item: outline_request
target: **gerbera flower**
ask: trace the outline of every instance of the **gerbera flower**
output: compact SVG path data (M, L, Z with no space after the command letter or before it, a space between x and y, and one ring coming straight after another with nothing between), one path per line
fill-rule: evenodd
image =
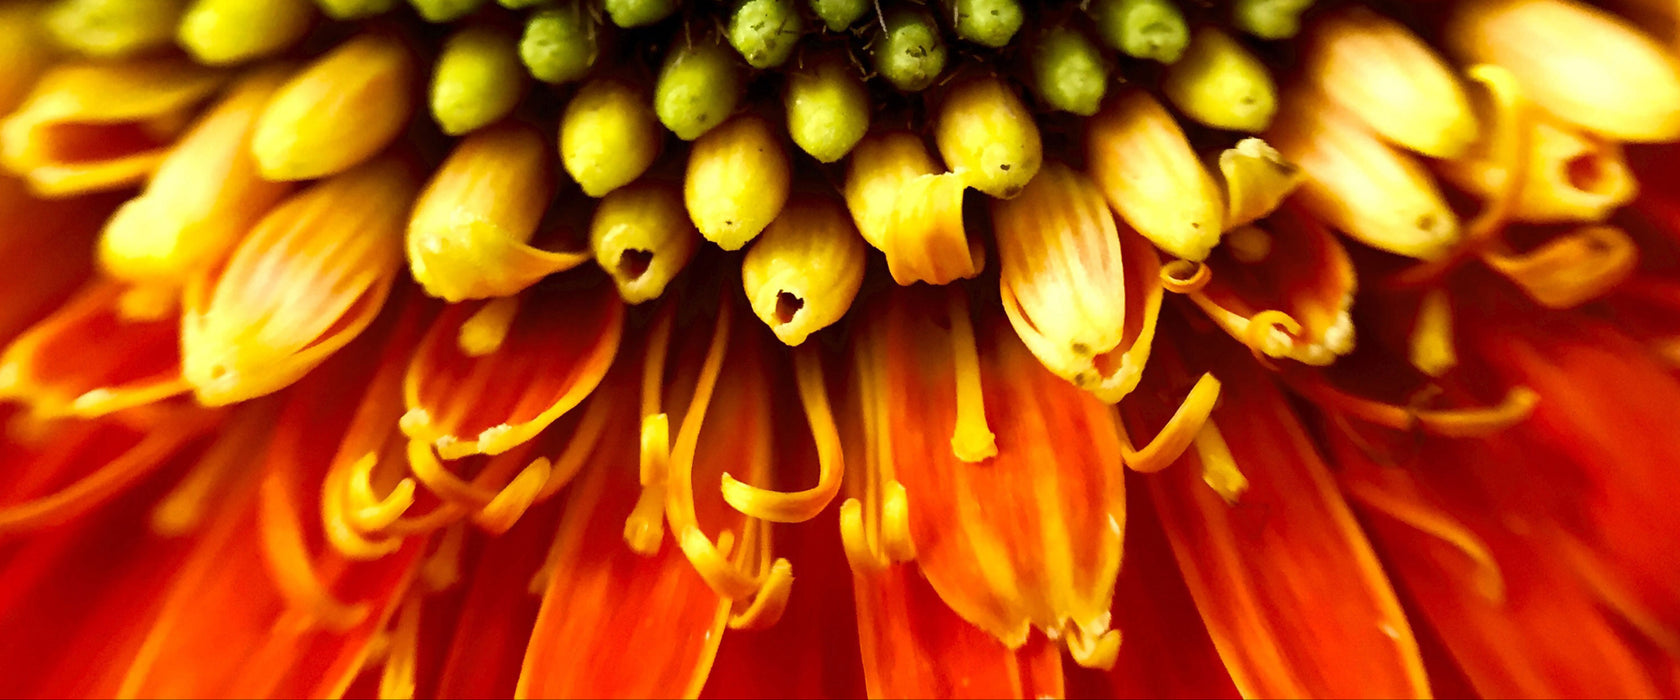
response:
M1668 560L1680 536L1670 464L1680 453L1680 186L1680 8L1635 0L1441 0L1437 2L852 0L409 0L13 0L0 11L0 366L0 695L151 697L1179 697L1672 696L1680 693L1680 582Z

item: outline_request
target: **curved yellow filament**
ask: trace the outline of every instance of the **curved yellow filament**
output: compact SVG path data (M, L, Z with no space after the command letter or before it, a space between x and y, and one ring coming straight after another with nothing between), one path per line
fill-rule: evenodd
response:
M629 548L645 557L657 554L664 537L664 514L666 495L666 481L670 466L670 443L668 414L658 413L643 418L640 434L640 461L639 468L642 490L631 513L626 519L623 536Z
M1447 514L1404 498L1393 496L1375 484L1361 480L1348 479L1343 482L1348 495L1362 504L1443 542L1458 550L1471 560L1476 567L1474 590L1492 603L1503 605L1506 586L1499 565L1486 544L1467 527Z
M986 420L977 345L965 290L953 286L948 293L952 362L956 385L956 422L951 440L953 455L965 462L979 462L997 455L995 438Z
M415 593L406 597L399 612L396 627L390 638L379 680L378 691L381 700L409 700L415 696L418 647L423 597Z
M406 477L399 480L385 496L379 496L372 485L372 472L379 462L378 455L369 452L350 467L346 483L347 510L346 514L348 521L362 531L371 532L383 530L402 517L413 504L417 485L414 480Z
M570 439L560 454L553 459L549 479L535 499L539 502L551 497L568 484L578 473L595 450L605 432L615 404L613 392L601 391L592 397Z
M1482 260L1492 269L1516 283L1535 301L1552 308L1572 308L1604 294L1631 276L1638 261L1639 248L1624 231L1612 226L1595 225L1580 228L1555 238L1531 252L1519 255L1495 247L1482 251Z
M411 440L406 448L411 471L420 482L444 500L463 504L473 508L481 508L490 503L497 495L496 491L466 481L445 468L433 450L431 441Z
M1164 264L1160 270L1159 275L1163 289L1178 294L1194 294L1205 288L1212 278L1212 269L1203 262L1178 259Z
M538 458L523 469L487 504L480 509L473 517L474 522L487 532L496 535L502 534L512 527L536 500L538 495L549 480L552 470L551 463L545 458Z
M1500 404L1490 407L1425 410L1391 404L1348 394L1317 378L1306 378L1285 374L1284 378L1292 389L1325 408L1354 417L1369 423L1402 431L1421 430L1427 433L1449 437L1480 437L1499 432L1526 419L1538 403L1539 395L1528 387L1518 386L1510 389Z
M328 544L348 558L359 560L373 560L390 554L401 548L401 540L394 538L369 538L349 518L350 505L349 486L353 472L368 472L379 456L375 453L368 453L347 468L337 464L332 466L322 481L321 492L321 510L323 532Z
M726 472L722 476L722 496L735 509L748 516L774 522L795 523L811 520L821 513L839 492L844 471L844 462L839 435L829 403L820 356L810 347L794 352L798 390L817 449L819 465L818 483L810 489L789 493L757 488L739 481Z
M1255 358L1270 367L1269 358L1287 357L1294 338L1304 330L1301 324L1287 313L1279 310L1263 310L1250 317L1245 331L1241 340L1249 347Z
M793 581L791 564L785 559L777 559L764 579L763 583L749 605L740 612L732 614L728 622L729 629L761 629L776 624L785 609Z
M309 617L328 629L343 632L361 623L372 612L365 603L346 604L337 598L315 569L289 489L277 474L271 474L261 483L258 517L262 555L276 588L292 609Z
M1203 373L1174 414L1154 438L1141 449L1134 448L1116 412L1116 422L1121 439L1122 456L1125 464L1133 470L1142 473L1151 473L1159 471L1174 463L1190 446L1202 427L1208 420L1220 394L1222 384L1210 373Z

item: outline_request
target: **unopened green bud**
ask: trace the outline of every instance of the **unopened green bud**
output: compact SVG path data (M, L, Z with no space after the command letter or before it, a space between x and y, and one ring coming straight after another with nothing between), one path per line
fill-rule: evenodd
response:
M49 31L61 45L86 55L101 58L115 58L134 54L168 45L174 41L177 26L186 6L186 0L58 0L46 11L44 21Z
M946 0L953 17L957 36L967 41L993 48L1000 48L1007 45L1023 24L1023 13L1019 0Z
M854 24L873 8L871 0L810 0L811 9L830 31L838 32L844 31Z
M538 80L556 84L581 79L594 64L598 51L595 30L591 19L577 0L573 0L564 6L541 10L529 16L519 46L519 56L529 73Z
M1217 128L1259 133L1269 126L1277 108L1276 86L1265 66L1239 42L1220 29L1205 26L1197 32L1184 58L1168 69L1162 87L1168 98L1186 115L1199 122Z
M934 19L925 12L898 5L884 15L885 34L876 40L873 51L877 71L898 89L908 92L917 92L930 86L939 78L945 66L947 52Z
M743 90L742 79L732 52L710 39L698 39L691 43L677 41L667 57L656 84L654 100L656 114L664 125L683 140L693 140L719 124L734 111Z
M742 0L732 14L728 28L728 40L753 68L763 69L779 66L790 57L802 34L802 19L792 0Z
M1299 32L1301 15L1312 4L1312 0L1234 0L1232 10L1233 24L1239 29L1262 39L1277 40L1292 38Z
M1182 13L1172 0L1097 0L1091 10L1099 31L1105 41L1112 47L1132 57L1157 61L1166 64L1175 63L1182 55L1189 43L1190 32Z
M612 22L617 26L629 28L649 25L664 19L674 13L677 8L677 0L604 0L603 5Z
M512 111L522 96L525 78L513 37L489 26L476 26L460 30L448 38L439 57L431 87L430 104L433 117L447 135L461 135L497 121Z
M862 139L870 123L870 107L867 92L857 68L838 54L819 58L801 70L789 72L785 100L787 111L787 129L794 142L803 150L821 162L830 163L840 160Z
M178 31L178 41L198 62L211 65L232 64L276 53L290 46L306 33L315 11L310 0L195 0L182 18Z
M333 19L342 21L366 18L382 14L394 9L398 0L314 0L324 14Z
M409 0L421 17L428 22L439 23L451 22L466 16L483 5L486 0Z
M1078 30L1066 27L1056 27L1041 35L1033 48L1032 61L1034 81L1038 96L1050 107L1083 116L1092 116L1099 109L1107 88L1108 73L1099 50L1094 43Z

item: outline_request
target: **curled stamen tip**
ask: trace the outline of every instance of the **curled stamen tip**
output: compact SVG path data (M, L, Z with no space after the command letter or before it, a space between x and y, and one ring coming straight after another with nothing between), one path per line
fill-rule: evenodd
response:
M1202 262L1183 259L1178 259L1167 263L1160 268L1159 276L1163 287L1168 291L1179 294L1193 294L1206 287L1212 278L1212 269Z
M778 622L786 607L793 580L791 564L785 558L779 558L774 563L764 583L755 594L751 602L745 610L732 616L728 622L729 628L739 630L761 629L769 627Z
M873 573L884 569L888 563L872 549L865 524L861 502L855 498L849 498L841 504L838 517L843 550L851 569L856 573Z

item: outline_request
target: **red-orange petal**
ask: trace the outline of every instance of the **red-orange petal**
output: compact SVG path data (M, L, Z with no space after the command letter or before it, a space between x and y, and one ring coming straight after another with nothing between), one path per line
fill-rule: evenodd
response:
M33 198L22 179L0 174L0 259L30 262L22 265L13 265L0 280L0 298L7 301L0 309L0 342L8 343L22 330L42 318L73 292L92 273L93 265L88 252L105 220L119 200L112 196L97 196L63 200L42 200Z
M1245 697L1426 697L1430 693L1416 643L1389 581L1323 462L1281 394L1257 366L1241 356L1225 355L1214 370L1224 382L1221 405L1212 418L1248 484L1234 506L1203 482L1203 461L1194 449L1171 468L1145 478L1185 580L1235 684ZM1164 413L1140 421L1134 410L1132 425L1146 435L1166 420Z
M518 681L524 649L528 643L542 598L531 591L532 580L544 563L544 556L555 535L558 509L546 506L522 518L505 534L486 538L483 549L464 581L464 596L458 611L453 611L453 633L444 639L447 651L438 661L442 665L436 696L443 698L473 698L512 697Z

